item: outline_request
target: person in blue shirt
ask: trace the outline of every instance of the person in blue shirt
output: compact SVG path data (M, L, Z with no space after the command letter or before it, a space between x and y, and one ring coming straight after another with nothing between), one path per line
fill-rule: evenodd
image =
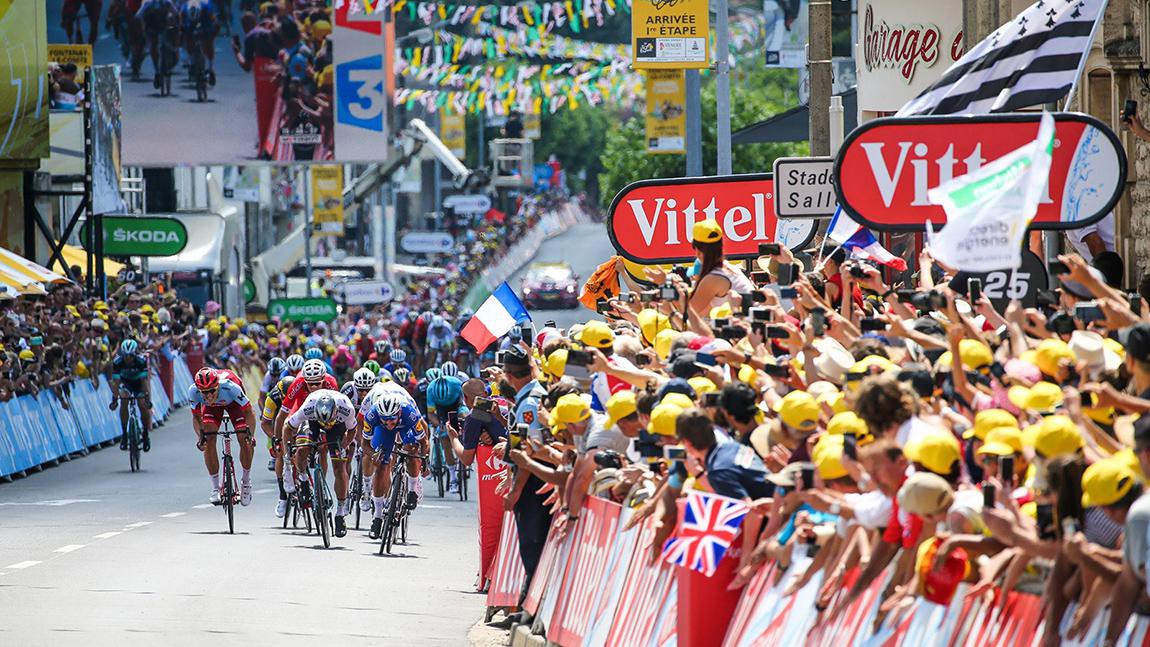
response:
M148 357L146 353L141 351L138 342L132 339L125 339L120 345L118 351L112 361L112 389L113 398L108 409L115 410L119 405L121 426L120 450L127 450L127 430L130 399L137 398L143 426L142 441L143 452L150 451L150 441L151 413Z
M688 454L704 465L708 484L716 494L739 500L753 500L772 496L773 486L767 479L769 472L753 448L734 441L720 442L715 434L713 424L704 411L697 409L691 409L682 413L676 421L676 434L682 442Z
M408 399L396 393L381 392L364 415L365 438L370 434L371 447L376 453L378 463L373 475L373 489L372 494L375 504L375 514L369 535L373 539L379 539L382 529L382 522L388 506L387 495L390 490L392 469L391 456L397 437L408 452L426 456L429 444L426 432L426 424L416 406ZM422 492L421 476L425 476L429 473L425 461L421 472L414 459L410 459L407 466L409 475L408 508L413 510Z
M435 429L434 441L441 447L446 462L449 479L448 489L453 493L458 493L459 487L455 453L452 448L448 431L448 423L456 424L459 416L467 417L468 412L463 403L463 383L456 377L441 376L429 382L426 391L427 409Z

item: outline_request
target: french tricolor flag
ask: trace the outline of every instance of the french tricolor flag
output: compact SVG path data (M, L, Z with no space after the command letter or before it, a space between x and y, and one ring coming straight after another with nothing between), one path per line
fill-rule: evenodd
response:
M897 271L904 271L908 268L905 260L894 255L883 247L869 230L858 223L842 210L840 204L836 209L828 230L827 237L845 248L857 257L873 261L892 268Z
M482 354L492 343L507 333L519 323L531 319L527 310L511 288L504 282L494 291L480 307L461 332L461 336Z

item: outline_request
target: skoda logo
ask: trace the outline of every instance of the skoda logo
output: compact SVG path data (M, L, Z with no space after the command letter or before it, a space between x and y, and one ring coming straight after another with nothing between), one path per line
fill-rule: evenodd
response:
M286 308L282 304L278 303L274 303L268 307L268 316L272 318L282 318L286 312Z

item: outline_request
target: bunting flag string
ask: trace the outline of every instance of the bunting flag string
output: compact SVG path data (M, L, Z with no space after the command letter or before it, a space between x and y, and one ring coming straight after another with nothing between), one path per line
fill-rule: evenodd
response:
M396 72L423 85L458 88L474 86L478 82L485 83L514 82L520 84L531 82L543 82L562 77L574 77L584 81L603 76L637 74L629 70L626 61L616 61L609 63L582 61L554 64L530 64L520 61L504 61L489 65L426 65L419 67L401 61Z
M553 0L549 2L525 0L511 4L486 5L480 4L433 2L418 2L411 0L343 0L349 3L349 15L376 14L390 10L394 15L406 10L411 20L420 20L429 25L436 22L447 22L454 25L473 23L482 20L497 22L503 26L534 26L550 29L570 22L572 30L576 32L585 27L593 20L597 26L601 26L606 18L631 11L631 0ZM581 17L581 21L573 21L576 15Z
M437 65L457 63L464 59L476 57L494 60L510 58L534 58L591 60L603 62L630 61L630 44L599 43L558 36L530 28L520 31L498 28L480 22L479 36L464 36L445 31L437 32L436 43L420 48L401 48L398 58L417 67L428 64Z

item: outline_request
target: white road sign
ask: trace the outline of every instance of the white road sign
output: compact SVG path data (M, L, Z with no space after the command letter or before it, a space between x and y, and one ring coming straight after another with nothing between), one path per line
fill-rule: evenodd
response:
M837 202L833 181L833 157L812 157L810 158L778 158L774 164L775 198L775 213L780 218L805 218L833 216Z

